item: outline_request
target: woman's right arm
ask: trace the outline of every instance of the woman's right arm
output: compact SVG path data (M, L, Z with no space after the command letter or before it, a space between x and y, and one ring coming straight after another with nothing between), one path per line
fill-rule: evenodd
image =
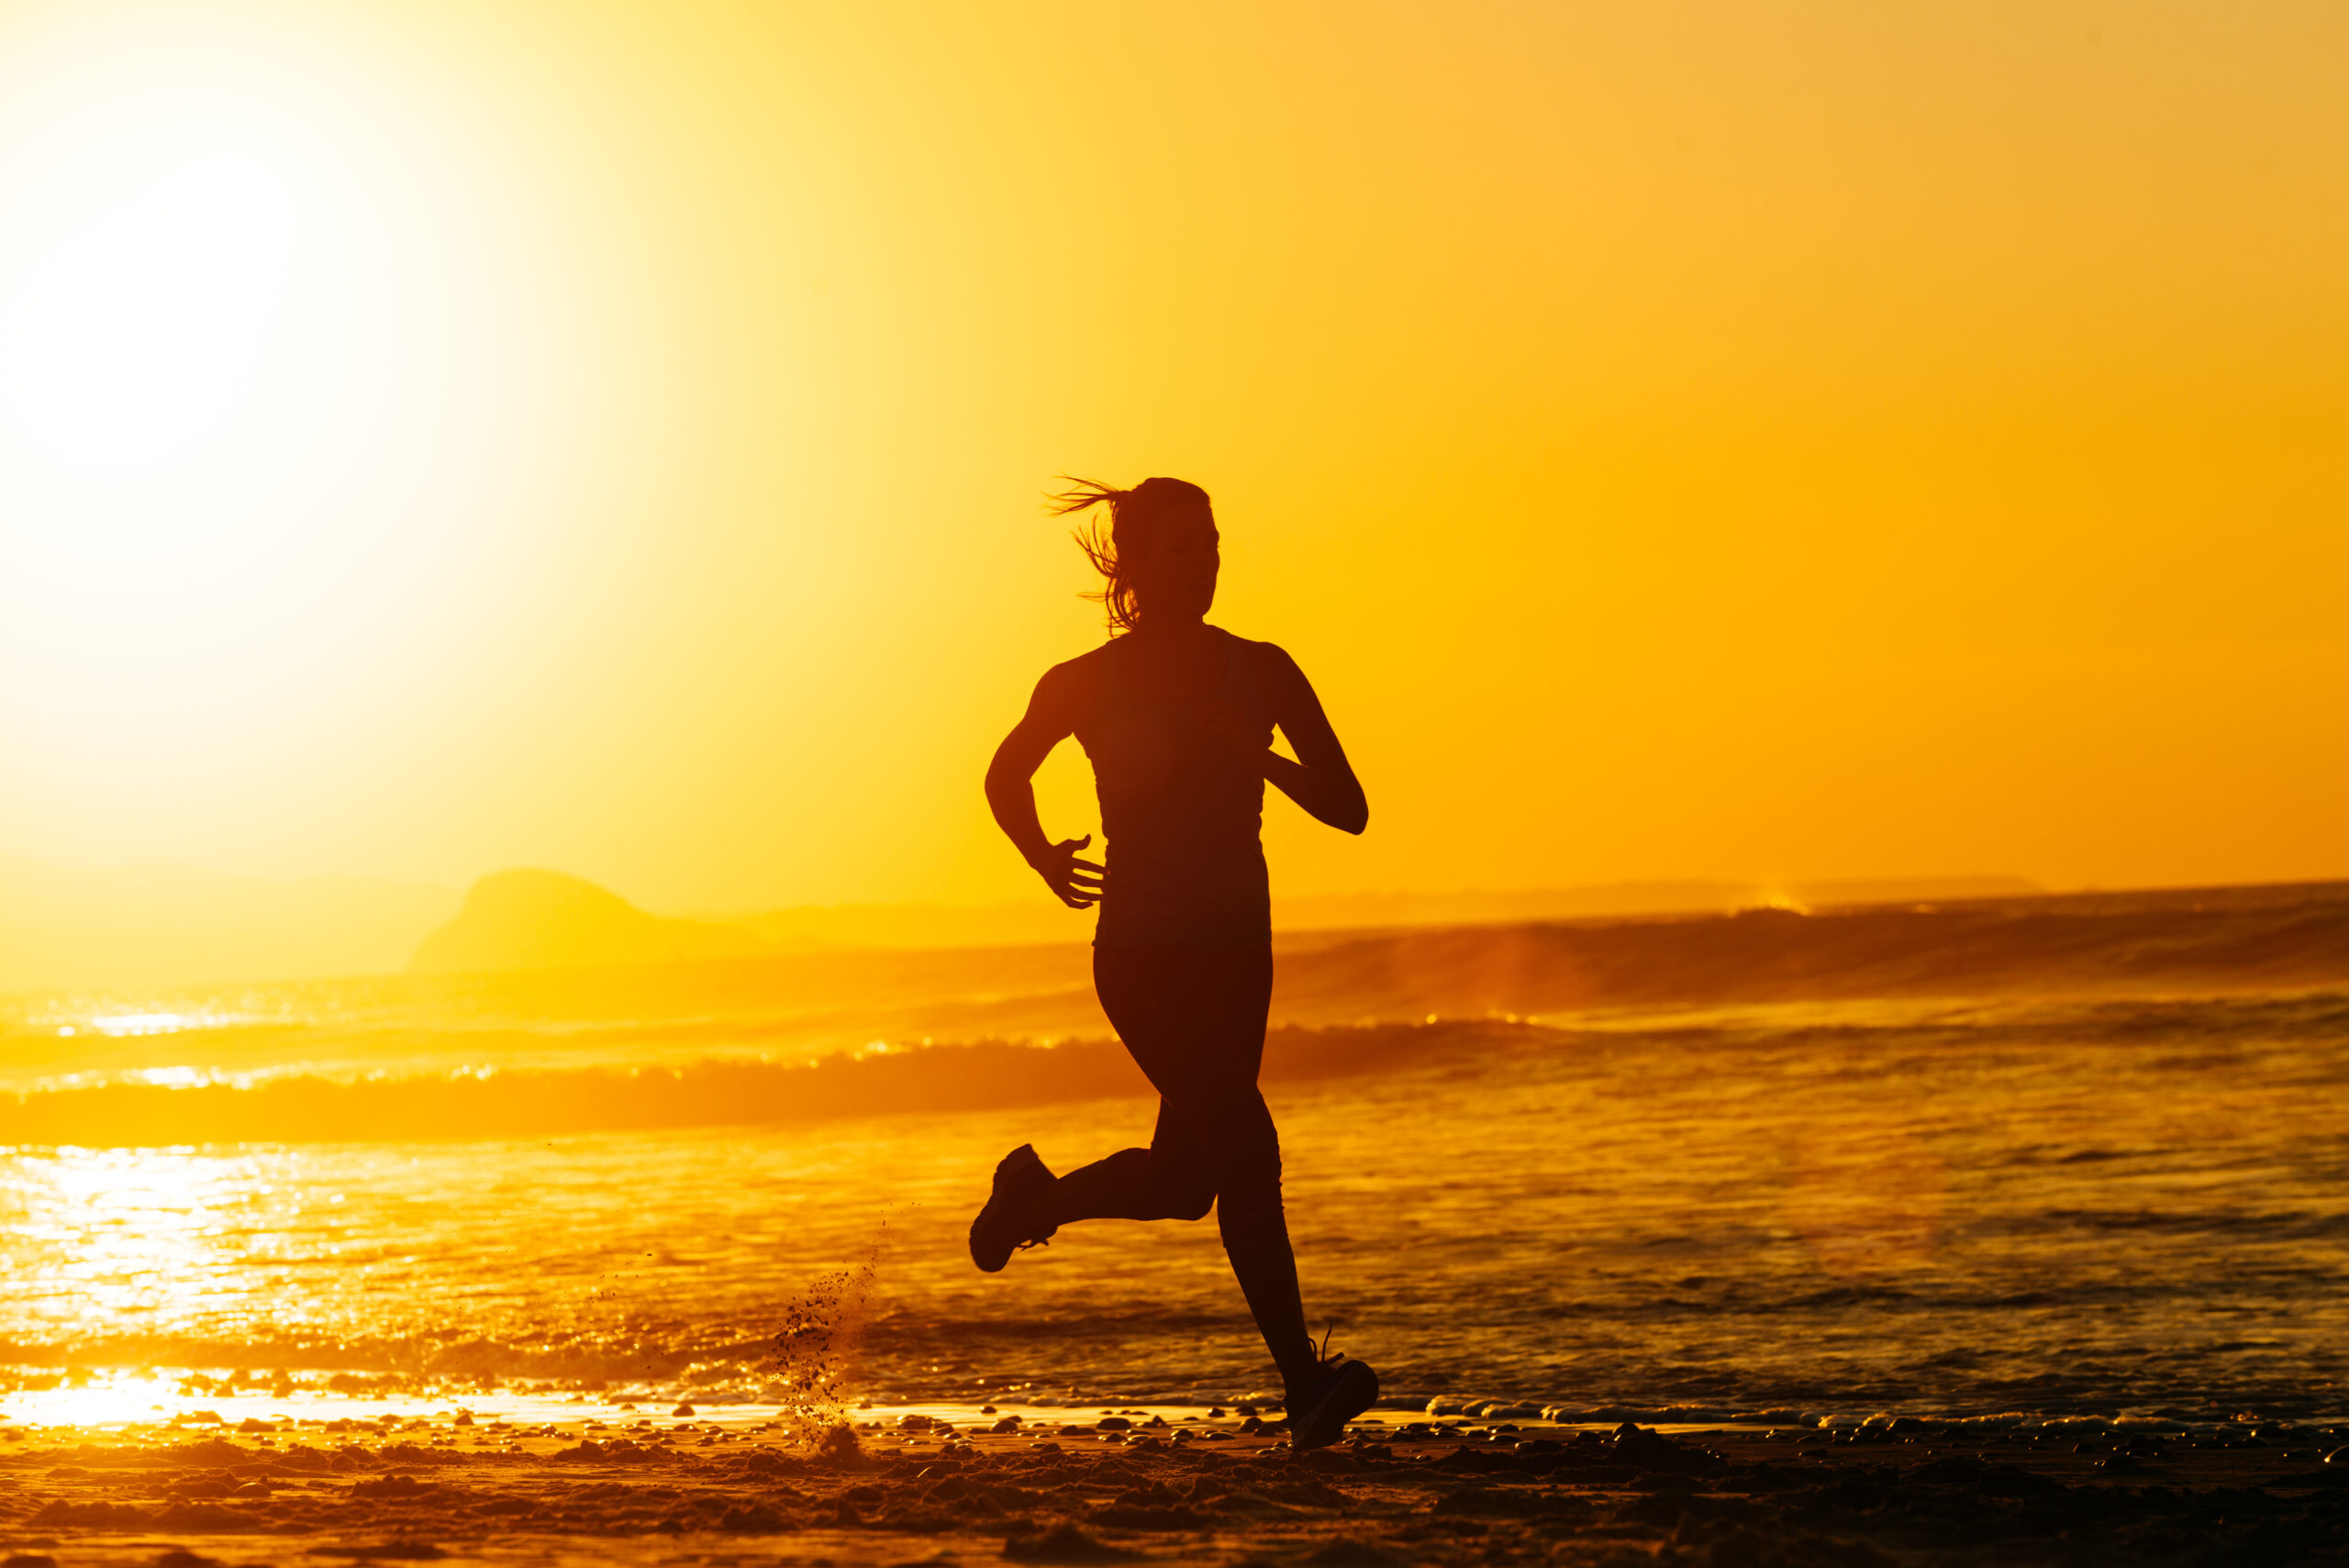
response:
M1048 840L1041 825L1031 783L1032 776L1059 741L1074 732L1080 674L1067 664L1054 667L1041 680L1020 721L998 746L985 777L985 793L995 819L1030 865L1065 905L1081 909L1098 902L1102 889L1103 866L1076 857L1090 843L1090 836L1054 843Z

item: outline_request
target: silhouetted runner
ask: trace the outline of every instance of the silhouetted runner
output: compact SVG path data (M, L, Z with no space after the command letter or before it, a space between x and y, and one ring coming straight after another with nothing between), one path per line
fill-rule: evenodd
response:
M969 1240L974 1262L990 1273L1072 1221L1098 1218L1202 1219L1214 1206L1230 1264L1283 1378L1294 1446L1325 1447L1377 1398L1378 1380L1363 1362L1319 1355L1307 1329L1282 1207L1277 1132L1257 1085L1273 981L1266 868L1259 834L1266 779L1321 822L1357 834L1367 823L1366 799L1307 678L1284 651L1206 625L1219 572L1219 540L1207 492L1184 481L1158 476L1124 492L1089 480L1052 499L1062 516L1104 505L1111 520L1076 537L1107 582L1101 595L1116 634L1105 646L1049 670L988 769L985 790L996 821L1056 895L1074 908L1100 905L1093 961L1097 995L1124 1044L1162 1096L1152 1140L1054 1178L1029 1144L1004 1157ZM1096 769L1107 865L1078 858L1091 837L1051 842L1041 827L1030 780L1054 746L1074 734ZM1296 754L1295 762L1270 750L1276 725Z

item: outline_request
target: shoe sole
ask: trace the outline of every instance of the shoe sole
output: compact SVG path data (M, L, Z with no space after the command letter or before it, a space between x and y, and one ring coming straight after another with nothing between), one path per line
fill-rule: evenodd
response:
M983 1273L999 1273L1019 1249L1018 1241L1004 1251L1001 1257L991 1263L982 1251L981 1234L999 1205L1009 1201L1008 1190L1015 1181L1032 1180L1031 1172L1049 1182L1051 1174L1030 1145L1022 1145L1005 1157L996 1172L990 1197L972 1224L969 1235L969 1250L974 1262Z
M1379 1383L1373 1370L1361 1362L1347 1362L1338 1369L1330 1387L1293 1428L1292 1448L1298 1451L1327 1447L1338 1440L1348 1424L1372 1407L1379 1396Z

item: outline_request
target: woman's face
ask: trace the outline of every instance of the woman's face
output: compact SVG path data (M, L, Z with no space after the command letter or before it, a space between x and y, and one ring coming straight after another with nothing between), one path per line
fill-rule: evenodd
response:
M1132 579L1144 622L1194 621L1204 617L1213 604L1219 569L1219 538L1211 515L1202 510L1168 517L1152 539L1149 549L1132 561Z

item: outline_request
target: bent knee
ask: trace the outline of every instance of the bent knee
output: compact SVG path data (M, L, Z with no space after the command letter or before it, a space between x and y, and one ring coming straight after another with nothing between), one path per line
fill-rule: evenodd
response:
M1210 1162L1186 1159L1159 1158L1154 1162L1155 1198L1163 1218L1196 1221L1205 1218L1215 1205L1219 1185L1217 1174Z
M1278 1136L1268 1114L1241 1123L1225 1148L1225 1184L1242 1183L1278 1184L1283 1168Z
M1269 1108L1253 1084L1240 1085L1210 1101L1199 1119L1206 1125L1207 1140L1218 1147L1224 1159L1277 1165L1279 1159L1279 1136Z

